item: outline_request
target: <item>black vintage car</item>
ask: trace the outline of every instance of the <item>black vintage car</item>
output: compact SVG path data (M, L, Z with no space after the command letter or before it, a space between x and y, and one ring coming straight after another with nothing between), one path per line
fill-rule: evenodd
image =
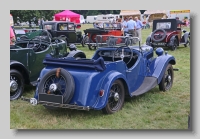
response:
M50 41L52 42L46 41L40 37L37 37L33 39L22 39L18 41L17 41L15 45L10 47L10 100L14 100L19 98L22 94L24 89L25 84L29 85L30 84L34 86L37 85L37 80L39 76L40 72L45 66L43 63L43 59L44 59L46 55L48 55L54 59L61 59L67 57L82 58L86 58L86 57L85 53L81 51L76 49L75 45L71 44L68 48L65 42L63 36L60 36L63 38L55 38ZM67 48L71 49L68 53Z
M66 43L69 47L70 44L80 44L82 40L82 32L76 28L80 28L81 25L73 23L74 22L58 21L48 21L43 23L43 29L47 30L51 35L51 38L57 37L61 36L61 35L66 37Z

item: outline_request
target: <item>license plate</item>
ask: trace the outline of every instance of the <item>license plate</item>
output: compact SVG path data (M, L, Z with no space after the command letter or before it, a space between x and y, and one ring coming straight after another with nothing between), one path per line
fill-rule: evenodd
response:
M59 95L47 94L39 94L38 99L40 101L50 102L55 103L63 104L63 96Z
M164 43L153 43L153 45L159 45L164 46L166 44Z

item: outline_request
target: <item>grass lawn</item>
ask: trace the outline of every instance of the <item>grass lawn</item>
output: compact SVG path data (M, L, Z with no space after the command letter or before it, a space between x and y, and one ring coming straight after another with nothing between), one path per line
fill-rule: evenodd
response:
M84 111L65 109L57 110L55 111L49 110L40 105L34 106L24 101L20 100L10 101L10 128L13 129L187 129L188 115L190 111L190 47L185 47L181 44L176 51L171 51L170 49L166 49L167 53L174 55L178 63L173 68L179 68L179 71L174 71L175 77L173 86L171 90L167 92L161 92L158 87L156 87L150 91L140 96L135 97L125 100L124 106L122 110L114 114L110 115L105 115L100 111L90 110L92 111ZM33 97L35 88L36 87L26 86L23 96L28 97ZM83 50L89 59L94 54L94 50L92 51L87 48L80 45L77 49ZM143 29L142 32L142 37L143 43L151 31L151 29ZM92 24L86 24L82 26L82 30L92 27ZM189 27L184 29L189 30Z

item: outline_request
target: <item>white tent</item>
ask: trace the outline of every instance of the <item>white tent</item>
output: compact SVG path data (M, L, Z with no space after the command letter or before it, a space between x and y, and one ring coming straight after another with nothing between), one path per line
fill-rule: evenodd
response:
M141 14L140 10L121 10L120 14L122 17L123 18L127 17L132 16L133 18L137 16L140 20L141 16Z
M162 19L162 18L167 16L168 10L147 10L142 14L144 15L148 15L148 19L147 17L148 22L151 22L155 19Z

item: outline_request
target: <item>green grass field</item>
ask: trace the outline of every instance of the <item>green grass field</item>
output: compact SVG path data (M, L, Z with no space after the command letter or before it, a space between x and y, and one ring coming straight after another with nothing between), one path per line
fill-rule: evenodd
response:
M135 97L128 99L126 99L122 110L114 114L110 115L105 115L100 111L90 110L92 111L84 111L65 109L56 110L56 111L49 110L40 105L34 106L27 102L20 100L10 101L10 128L13 129L187 129L188 115L190 111L190 47L185 47L181 44L176 51L172 51L169 49L164 49L170 54L174 55L177 61L176 65L174 65L174 68L179 68L179 71L174 72L175 77L173 86L171 90L167 92L161 92L158 87L156 87L150 91L140 96ZM36 87L26 86L23 96L28 97L33 97L35 88ZM86 47L82 47L81 45L77 48L86 52L87 58L91 58L94 53L95 52L90 50ZM151 29L142 30L142 36L143 43L151 31ZM82 25L82 30L83 30L92 26L91 24ZM187 27L186 30L190 30Z

